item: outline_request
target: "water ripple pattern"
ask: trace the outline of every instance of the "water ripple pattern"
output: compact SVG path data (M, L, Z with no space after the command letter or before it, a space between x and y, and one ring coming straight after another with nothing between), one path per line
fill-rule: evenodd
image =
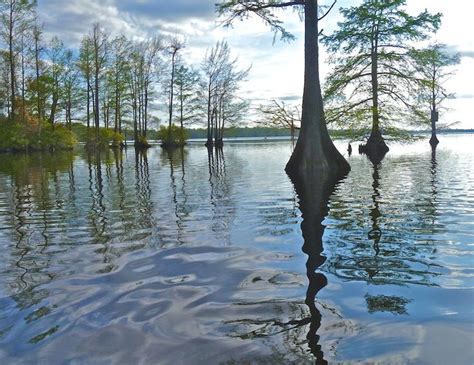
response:
M316 361L431 364L438 363L462 364L474 361L471 345L473 338L474 155L472 135L444 136L437 150L432 152L426 140L409 145L391 145L391 151L381 163L374 165L361 155L350 156L352 171L330 196L322 234L323 252L311 258L311 242L304 242L298 196L283 169L292 149L289 142L228 143L222 151L209 152L197 144L169 153L156 147L142 154L132 150L89 153L82 151L52 154L1 155L0 163L0 364L109 364L312 363ZM343 151L348 143L338 142L338 148Z

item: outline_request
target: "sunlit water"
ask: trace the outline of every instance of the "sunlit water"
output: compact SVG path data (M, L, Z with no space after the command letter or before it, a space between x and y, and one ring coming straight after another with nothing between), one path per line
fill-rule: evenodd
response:
M297 196L283 169L291 151L289 142L227 144L222 154L209 156L205 148L194 145L170 155L157 147L137 156L134 150L89 155L82 153L0 155L0 364L156 364L317 363L460 364L473 364L474 324L474 135L444 136L434 154L426 140L409 145L394 145L382 163L374 167L364 156L351 155L352 172L331 194L323 239L324 251L314 276L306 270L308 255L303 252L302 221Z

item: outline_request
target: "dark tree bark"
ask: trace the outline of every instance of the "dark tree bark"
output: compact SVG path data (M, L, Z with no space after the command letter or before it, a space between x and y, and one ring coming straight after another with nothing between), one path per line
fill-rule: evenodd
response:
M371 76L372 98L372 126L371 133L367 141L366 145L361 147L361 152L366 153L370 159L376 160L383 157L389 150L381 133L379 125L379 97L378 93L379 89L378 76L378 57L379 51L378 46L379 32L378 25L375 21L372 27L371 42Z
M308 176L318 176L322 179L331 179L344 176L350 171L350 166L334 145L329 135L325 120L319 75L318 22L318 0L307 0L305 4L305 67L301 130L293 153L288 162L285 169L292 180L304 178Z
M429 142L431 146L436 146L439 142L436 131L436 123L438 120L437 102L436 99L436 74L434 71L432 81L432 92L431 113L430 117L431 127L431 137Z
M318 270L325 262L326 258L323 254L324 249L323 240L325 228L323 222L329 211L329 203L330 197L339 182L338 178L329 177L325 174L317 174L313 176L307 174L301 179L295 180L295 189L297 193L299 201L299 207L302 217L301 229L304 242L301 250L307 255L306 268L306 273L308 280L308 287L306 293L305 303L309 309L309 317L303 318L294 322L298 326L304 326L309 324L308 332L306 336L309 349L316 359L315 364L327 364L320 342L320 337L318 334L321 324L322 316L316 305L315 300L318 294L328 283L327 277L323 273Z
M99 139L100 117L99 95L99 68L98 53L96 50L95 54L94 87L94 113L95 131L95 135L97 142Z
M208 147L212 147L213 144L212 139L212 130L211 126L212 120L211 101L212 93L211 95L212 79L210 75L208 83L207 108L207 140L205 145Z

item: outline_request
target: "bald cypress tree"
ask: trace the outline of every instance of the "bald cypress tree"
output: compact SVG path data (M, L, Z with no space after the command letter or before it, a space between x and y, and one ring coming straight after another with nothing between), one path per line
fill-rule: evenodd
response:
M369 155L377 155L386 153L388 148L382 135L382 123L389 124L400 110L408 105L409 95L405 92L415 85L417 81L411 67L412 43L423 40L440 27L441 14L431 14L426 10L415 16L409 15L404 9L407 0L364 0L361 5L340 10L344 18L335 32L330 35L322 37L322 41L333 55L334 71L328 78L326 98L345 96L342 100L342 112L339 117L346 119L356 118L359 123L371 120L371 132L364 150Z
M334 145L328 133L323 106L318 61L319 63L319 48L318 43L319 29L318 24L320 20L326 16L334 4L323 14L319 14L318 0L300 0L290 1L260 0L256 1L232 0L217 4L217 12L226 17L223 23L229 25L237 19L243 19L249 14L255 14L285 39L295 38L284 27L281 19L277 18L275 10L297 8L304 16L305 42L304 58L305 62L304 85L303 96L301 130L294 151L286 166L286 171L293 180L312 176L321 179L342 177L349 172L350 166Z
M459 54L453 54L449 52L445 44L434 43L423 49L419 50L414 50L412 54L415 62L415 68L419 81L419 85L418 98L424 110L429 105L429 113L424 113L419 117L426 120L426 115L429 114L429 121L431 128L431 137L429 142L432 146L436 146L439 142L437 135L437 124L439 117L439 111L444 101L448 98L453 98L454 94L448 93L443 83L455 72L452 67L460 62L460 58Z

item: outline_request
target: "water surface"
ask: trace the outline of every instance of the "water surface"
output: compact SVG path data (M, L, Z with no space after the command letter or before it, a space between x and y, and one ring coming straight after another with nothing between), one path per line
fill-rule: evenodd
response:
M359 154L348 158L353 170L346 179L325 194L316 188L314 198L299 199L283 168L291 152L290 141L227 144L223 152L209 155L204 147L193 145L170 154L154 147L145 154L130 149L123 152L2 155L0 161L0 362L20 364L102 363L145 364L325 363L468 364L474 362L474 272L473 265L474 229L474 135L444 136L437 150L432 152L426 140L409 145L394 145L382 163L375 165Z

